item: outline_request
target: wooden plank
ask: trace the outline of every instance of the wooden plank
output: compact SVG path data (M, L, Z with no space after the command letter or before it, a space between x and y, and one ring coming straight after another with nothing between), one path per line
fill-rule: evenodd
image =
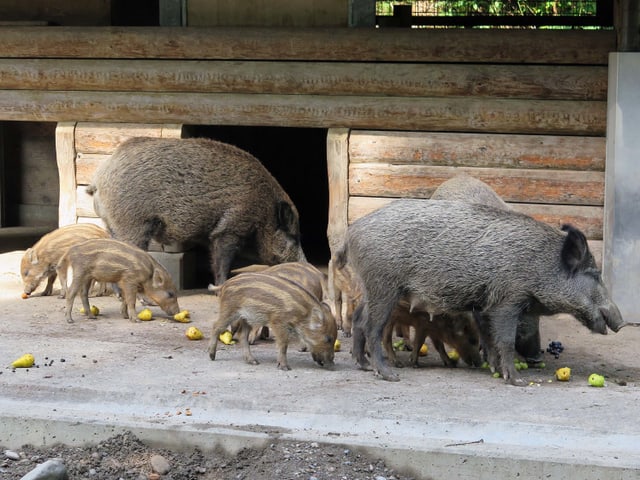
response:
M94 224L99 226L103 228L107 228L106 227L104 223L101 218L97 217L87 217L79 216L77 220L77 223Z
M489 185L507 202L515 202L602 206L604 202L604 172L588 172L512 169L487 169L437 167L418 165L401 165L367 164L362 163L349 165L349 194L357 196L429 198L438 185L459 173L466 173L480 179Z
M76 209L75 159L76 155L74 144L75 123L61 123L56 128L55 136L56 138L56 155L59 175L60 191L58 214L58 223L59 227L76 223L77 216Z
M110 159L111 155L107 154L87 154L79 152L76 158L76 185L86 185L90 184L93 178L93 175L96 169L101 163Z
M329 191L329 204L327 233L330 249L333 254L342 243L347 228L348 184L348 151L349 133L348 129L330 129L327 135L327 164Z
M603 136L606 129L606 102L522 100L481 98L429 98L356 96L204 94L186 93L52 92L1 90L0 95L0 120L20 121L37 119L41 121L85 121L145 123L151 118L160 123L277 126L330 128L349 128L481 132Z
M543 169L579 170L604 171L606 141L605 137L591 137L544 135L519 135L419 132L356 131L351 131L349 145L349 161L353 163L372 163L377 162L397 164L426 164L435 166Z
M94 209L93 204L93 197L89 195L86 191L86 186L80 185L75 188L74 192L77 200L76 206L77 216L80 217L86 217L91 218L98 217Z
M565 223L569 223L581 229L589 239L601 240L603 236L603 207L593 207L535 204L519 204L509 203L511 208L557 227ZM378 209L394 200L393 198L351 196L349 200L348 213L348 224L352 223L359 218Z
M154 58L242 60L300 60L402 62L439 62L568 64L607 65L609 52L617 50L615 31L504 29L401 29L220 27L185 28L175 27L56 27L5 27L0 30L0 43L3 47L1 56L7 58Z
M446 96L471 96L576 100L606 100L608 71L606 66L467 65L463 64L350 63L320 62L251 62L157 60L0 59L0 89L179 92L300 94L327 95L383 95L433 97Z
M147 123L140 124L130 123L105 123L83 122L77 125L75 137L75 146L77 151L86 154L111 154L119 144L128 139L134 137L139 136L159 138L163 136L180 136L182 132L182 127L178 125L151 124Z

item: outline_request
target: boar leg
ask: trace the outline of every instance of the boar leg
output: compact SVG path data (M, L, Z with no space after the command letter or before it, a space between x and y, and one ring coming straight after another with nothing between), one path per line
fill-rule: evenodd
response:
M54 284L56 277L57 279L57 274L54 270L54 272L50 273L47 278L47 283L45 288L42 294L43 296L47 296L51 295L53 287L53 282ZM64 298L65 285L62 285L60 294L58 298Z
M436 338L430 337L435 349L439 354L445 366L450 367L456 367L456 363L449 357L446 351L444 344L440 339Z
M274 330L274 334L276 342L276 347L278 352L277 361L277 367L278 369L287 371L292 369L288 364L286 355L289 341L289 336L285 328L279 328L275 327Z
M495 352L498 356L499 360L500 370L505 380L512 385L520 386L524 386L524 381L517 372L514 365L516 336L518 323L517 319L521 316L521 312L516 303L503 304L490 309L484 313L490 320L491 330Z
M390 365L383 357L382 344L382 339L384 328L390 320L391 313L398 300L397 296L390 298L388 294L385 297L384 292L375 292L373 298L376 300L372 302L369 301L370 296L367 296L367 303L368 315L363 315L361 323L367 336L366 340L370 353L374 374L388 381L399 381L399 376L392 371Z
M76 279L74 280L68 288L66 296L66 319L68 323L73 323L74 321L72 317L72 313L73 305L75 298L79 290L80 286Z
M88 297L89 290L91 286L93 280L90 278L83 283L82 284L80 290L80 294L82 303L86 316L91 319L95 319L97 317L91 313L90 305Z
M404 366L401 361L399 361L395 352L393 348L393 331L396 324L389 323L385 328L383 334L383 344L387 359L389 363L394 365L399 368L401 368Z
M352 356L362 370L371 370L371 366L365 354L366 338L363 325L362 324L366 315L366 305L363 300L354 311L352 319L352 334L353 338L352 349Z
M234 234L222 233L212 238L211 245L211 268L214 275L214 285L222 285L226 280L233 260L242 242L241 238Z
M246 363L252 365L258 365L259 363L257 359L253 356L250 349L249 340L249 335L251 328L245 320L241 320L239 323L238 336L239 343L243 351L243 357Z
M127 318L133 322L137 322L138 320L136 316L135 304L137 296L137 288L126 285L121 285L121 291L122 295L121 304L121 313L123 318Z
M414 331L413 350L412 350L410 359L412 367L416 368L420 367L419 360L419 353L422 346L425 342L427 337L427 327L426 322L429 321L428 316L426 318L422 317L421 321L417 321L414 327ZM440 353L438 347L432 339L432 341L437 351ZM444 348L442 345L442 349L444 352Z

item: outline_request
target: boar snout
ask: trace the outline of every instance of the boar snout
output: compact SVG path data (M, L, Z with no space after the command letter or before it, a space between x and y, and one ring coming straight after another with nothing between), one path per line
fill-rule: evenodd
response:
M333 351L330 352L327 351L323 352L318 352L312 353L313 360L321 366L330 368L334 366L334 358Z
M623 320L621 313L618 308L614 303L612 303L606 307L601 307L600 312L606 324L613 332L617 332L623 327L628 324Z

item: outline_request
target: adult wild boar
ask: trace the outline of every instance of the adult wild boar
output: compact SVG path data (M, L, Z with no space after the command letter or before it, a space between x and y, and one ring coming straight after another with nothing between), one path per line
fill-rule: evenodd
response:
M503 210L512 210L490 186L478 179L463 173L450 178L438 186L430 198L434 200L454 200L491 206ZM542 361L541 344L539 326L539 316L530 310L521 315L517 331L516 342L516 350L528 363L537 364ZM485 357L491 346L484 343L483 348Z
M383 331L400 297L407 298L412 308L434 314L477 310L488 327L497 358L490 358L508 382L522 384L514 365L515 342L519 318L523 312L530 310L538 314L569 313L594 332L606 334L608 325L615 332L624 325L620 312L607 291L583 234L576 228L565 226L562 231L518 213L464 202L404 199L393 202L357 220L348 228L345 246L337 258L343 262L346 256L363 283L365 311L353 328L353 355L363 369L370 365L364 354L366 339L374 372L386 380L399 380L383 358L381 343Z
M94 198L94 207L114 237L147 250L151 238L161 243L203 243L209 247L214 284L219 285L227 279L231 264L237 252L245 246L255 250L263 263L271 265L284 262L306 260L300 242L299 216L295 206L280 185L254 156L234 146L213 140L197 138L184 139L133 138L124 142L118 147L109 161L103 162L96 171L92 184L86 189Z

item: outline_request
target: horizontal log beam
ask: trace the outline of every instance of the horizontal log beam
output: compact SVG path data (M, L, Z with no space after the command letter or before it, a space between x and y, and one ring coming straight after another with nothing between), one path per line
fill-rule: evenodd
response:
M606 129L606 102L522 100L479 98L430 98L351 96L209 94L110 92L74 92L15 90L0 90L0 120L17 121L81 121L146 123L150 120L160 123L279 126L324 128L339 127L376 129L483 132L582 135L603 136Z
M508 205L516 211L526 214L558 228L564 224L569 223L581 229L589 239L601 240L603 236L603 207L594 207L540 204L521 204L512 203ZM349 200L348 213L348 224L352 223L359 218L388 204L396 199L391 198L351 196Z
M431 97L464 96L575 100L607 100L607 68L603 66L462 65L458 64L348 63L318 62L242 62L219 61L71 59L0 59L0 90L119 91L274 94L409 96Z
M350 132L349 145L349 162L356 163L426 164L431 166L543 169L604 171L606 141L605 137L588 137L548 135L514 135L420 132L356 131Z
M75 149L78 153L77 163L82 163L85 156L92 154L111 154L120 143L130 138L138 136L160 138L181 138L183 130L181 125L141 124L116 123L112 124L83 122L76 125L75 134Z
M604 172L588 172L482 168L484 169L436 167L417 165L351 164L349 168L349 194L353 196L430 198L434 190L444 181L459 173L467 173L483 181L493 188L506 202L602 206L604 202Z
M193 28L171 27L3 27L0 31L1 56L7 58L158 58L240 60L301 60L405 62L539 63L607 65L609 52L617 49L615 31L543 30L402 29L307 28L213 27Z

